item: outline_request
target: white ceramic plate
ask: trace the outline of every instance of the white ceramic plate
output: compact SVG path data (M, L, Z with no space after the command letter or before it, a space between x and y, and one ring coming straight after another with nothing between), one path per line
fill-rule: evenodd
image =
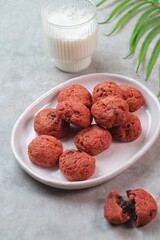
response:
M160 128L160 106L156 97L147 88L137 81L127 77L119 75L103 73L99 73L95 74L91 74L78 77L65 82L52 89L41 97L26 109L22 115L20 116L15 125L12 132L11 141L13 152L18 162L25 171L34 178L47 185L64 189L76 189L85 188L98 185L114 177L129 167L143 155L152 145L158 136ZM145 98L145 105L139 110L135 112L140 118L142 126L142 134L138 139L130 143L112 142L110 148L96 156L96 170L94 174L90 179L83 181L71 182L65 179L57 167L54 167L50 169L45 169L33 164L28 158L27 151L27 147L29 143L36 135L33 129L33 119L36 113L40 110L47 107L55 107L57 103L57 95L60 90L65 87L77 83L83 85L91 92L92 92L94 86L99 83L106 80L116 81L119 84L127 84L139 88ZM64 149L68 149L75 148L73 141L73 136L70 136L62 140Z

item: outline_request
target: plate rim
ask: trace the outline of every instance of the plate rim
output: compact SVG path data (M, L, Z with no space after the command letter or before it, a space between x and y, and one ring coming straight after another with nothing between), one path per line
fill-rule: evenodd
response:
M142 89L149 94L150 97L154 100L157 105L159 109L159 120L160 118L160 105L157 97L153 94L151 90L147 88L147 87L137 80L134 79L123 75L111 73L90 73L92 74L81 75L77 77L72 78L63 82L52 88L48 91L43 94L26 108L19 117L15 123L12 130L10 140L12 150L17 162L19 163L23 170L29 174L32 177L40 182L49 186L56 187L56 188L72 190L76 189L80 189L84 188L93 187L103 183L111 179L127 169L128 168L139 159L142 155L146 153L156 140L157 139L160 132L160 121L152 138L147 142L143 148L139 150L136 154L115 171L110 173L109 175L104 175L100 176L97 178L93 178L82 181L72 181L74 182L66 181L67 182L52 181L43 177L37 173L36 173L26 165L17 152L14 145L15 145L14 140L15 134L19 124L21 121L29 111L41 101L49 96L54 92L55 92L63 87L70 85L75 81L90 77L92 78L93 77L104 76L108 78L111 76L112 77L119 78L132 83L138 87L139 85L140 89Z

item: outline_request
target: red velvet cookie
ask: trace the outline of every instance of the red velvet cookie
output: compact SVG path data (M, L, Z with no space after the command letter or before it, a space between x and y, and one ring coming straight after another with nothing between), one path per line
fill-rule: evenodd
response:
M113 96L118 98L122 98L122 92L119 86L119 85L114 82L110 81L104 81L106 82L102 82L98 84L94 87L92 95L93 103L94 103L103 98L105 98L109 96Z
M142 131L141 123L139 117L129 112L126 112L123 116L123 118L120 125L111 129L110 130L111 133L113 138L120 141L125 142L130 142L136 140L140 135Z
M60 118L55 109L51 108L46 108L37 113L37 114L34 119L34 129L38 135L50 135L55 137L59 139L64 137L68 135L69 131L69 123L66 122Z
M78 84L73 84L75 85L68 86L61 90L58 95L58 102L61 102L67 100L75 101L79 102L80 101L85 105L90 108L92 104L92 97L89 91L83 86Z
M121 224L128 221L130 219L130 215L127 210L128 202L124 200L122 201L123 198L120 196L118 192L114 191L110 193L106 199L104 205L104 216L106 220L113 224Z
M59 158L63 151L63 148L62 144L59 140L52 136L45 135L41 135L32 140L28 146L28 155L30 160L34 163L43 167L51 167L57 164Z
M91 123L91 115L90 111L82 102L72 101L61 101L57 106L56 110L60 117L67 122L72 124L78 127L83 128L84 128L90 125Z
M122 91L122 94L124 101L125 99L129 106L129 111L132 112L136 111L137 110L142 106L144 105L144 98L141 92L137 88L126 85L120 85L120 87Z
M140 227L146 225L156 217L157 213L158 210L157 205L154 199L149 193L142 189L133 189L135 190L130 190L126 191L128 198L129 199L125 201L123 197L119 195L119 193L115 191L110 193L106 199L104 205L104 216L106 220L113 224L120 224L125 222L129 220L129 219L133 219L135 222L136 227Z
M73 181L80 181L85 180L92 176L95 170L95 159L91 156L84 152L79 151L72 149L71 150L67 150L60 156L59 163L59 167L62 173L68 180Z
M142 189L136 189L132 190L128 190L127 193L129 199L134 205L134 216L136 227L138 227L143 226L147 224L155 218L157 213L157 205L154 199L149 193Z
M119 126L122 120L124 112L129 111L129 109L128 105L125 100L119 98L113 97L107 97L98 101L92 105L91 112L97 124L101 125L107 128L111 128L115 126Z
M109 147L112 141L112 137L109 131L100 126L96 125L92 125L88 127L79 131L76 135L74 139L74 142L78 150L84 151L85 152L91 155L96 155L100 153Z

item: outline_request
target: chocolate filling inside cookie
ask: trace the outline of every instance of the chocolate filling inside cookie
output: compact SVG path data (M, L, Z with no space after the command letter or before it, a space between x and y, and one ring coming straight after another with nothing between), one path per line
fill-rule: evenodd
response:
M123 213L126 214L133 216L135 216L135 208L134 203L135 202L126 200L121 196L118 197L118 202L117 202L121 207L123 209Z

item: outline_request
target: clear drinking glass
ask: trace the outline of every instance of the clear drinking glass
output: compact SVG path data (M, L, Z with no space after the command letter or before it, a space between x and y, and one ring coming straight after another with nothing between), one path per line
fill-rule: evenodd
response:
M42 10L42 20L44 36L46 48L50 56L53 58L55 66L60 69L67 72L77 72L82 70L88 67L92 59L92 55L96 49L98 36L97 28L96 11L96 7L92 1L88 0L52 0L45 5Z

